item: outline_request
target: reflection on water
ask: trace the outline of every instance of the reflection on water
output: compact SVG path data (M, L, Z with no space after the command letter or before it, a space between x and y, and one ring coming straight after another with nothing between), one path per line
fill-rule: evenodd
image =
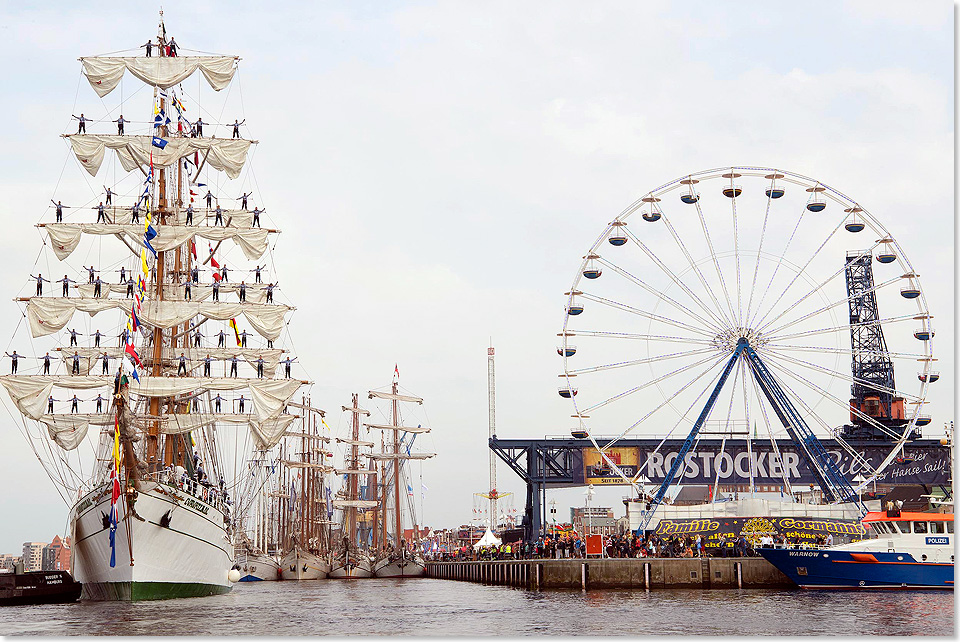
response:
M920 635L953 636L954 605L952 592L861 591L681 590L532 591L433 579L384 580L371 579L350 581L239 583L229 595L131 604L83 602L77 604L0 608L0 634L77 635L418 635L425 636L536 635Z

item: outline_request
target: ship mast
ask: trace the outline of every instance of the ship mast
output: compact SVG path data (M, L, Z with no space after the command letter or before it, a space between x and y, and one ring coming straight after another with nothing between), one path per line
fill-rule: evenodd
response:
M400 461L399 456L400 452L399 439L398 406L399 402L396 396L398 393L398 385L395 380L392 385L392 392L395 397L392 401L393 451L397 457L394 464L394 489L395 511L395 538L394 543L398 550L401 548L402 534L402 529L400 507Z
M359 468L359 413L353 411L352 428L351 461L350 468L355 470ZM356 535L356 520L357 509L355 504L351 504L348 509L348 540L352 545L355 541ZM357 486L358 484L357 475L349 475L348 488L349 499L354 502L358 499L357 492ZM358 394L354 393L352 396L352 404L353 408L358 408Z

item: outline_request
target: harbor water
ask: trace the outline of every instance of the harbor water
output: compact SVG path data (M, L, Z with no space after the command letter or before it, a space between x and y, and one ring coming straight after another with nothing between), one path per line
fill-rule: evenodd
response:
M0 608L0 635L216 635L239 636L309 635L450 636L690 635L783 636L820 635L954 635L954 595L952 591L827 591L723 589L703 590L552 590L536 591L435 579L369 580L352 581L264 582L237 584L229 594L212 597L136 603L80 602L75 604Z

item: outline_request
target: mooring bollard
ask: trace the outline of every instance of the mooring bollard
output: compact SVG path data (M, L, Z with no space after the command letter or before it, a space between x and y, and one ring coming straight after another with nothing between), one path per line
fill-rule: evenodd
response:
M736 562L735 567L736 567L736 571L738 588L742 588L742 562Z
M586 592L587 588L587 581L588 565L585 563L581 563L581 590Z
M644 563L644 585L645 589L650 590L650 563Z

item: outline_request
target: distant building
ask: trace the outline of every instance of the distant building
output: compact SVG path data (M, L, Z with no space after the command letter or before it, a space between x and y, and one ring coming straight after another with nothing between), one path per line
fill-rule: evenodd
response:
M22 552L22 557L25 571L37 571L42 570L42 553L43 549L47 544L43 542L24 542Z
M70 541L69 536L63 540L58 536L55 536L53 542L43 548L41 564L43 570L70 570L70 558L71 554Z
M20 557L13 554L0 554L0 570L13 570L15 564L20 561Z
M572 529L579 534L593 534L614 535L619 533L619 528L612 509L608 507L570 507Z

